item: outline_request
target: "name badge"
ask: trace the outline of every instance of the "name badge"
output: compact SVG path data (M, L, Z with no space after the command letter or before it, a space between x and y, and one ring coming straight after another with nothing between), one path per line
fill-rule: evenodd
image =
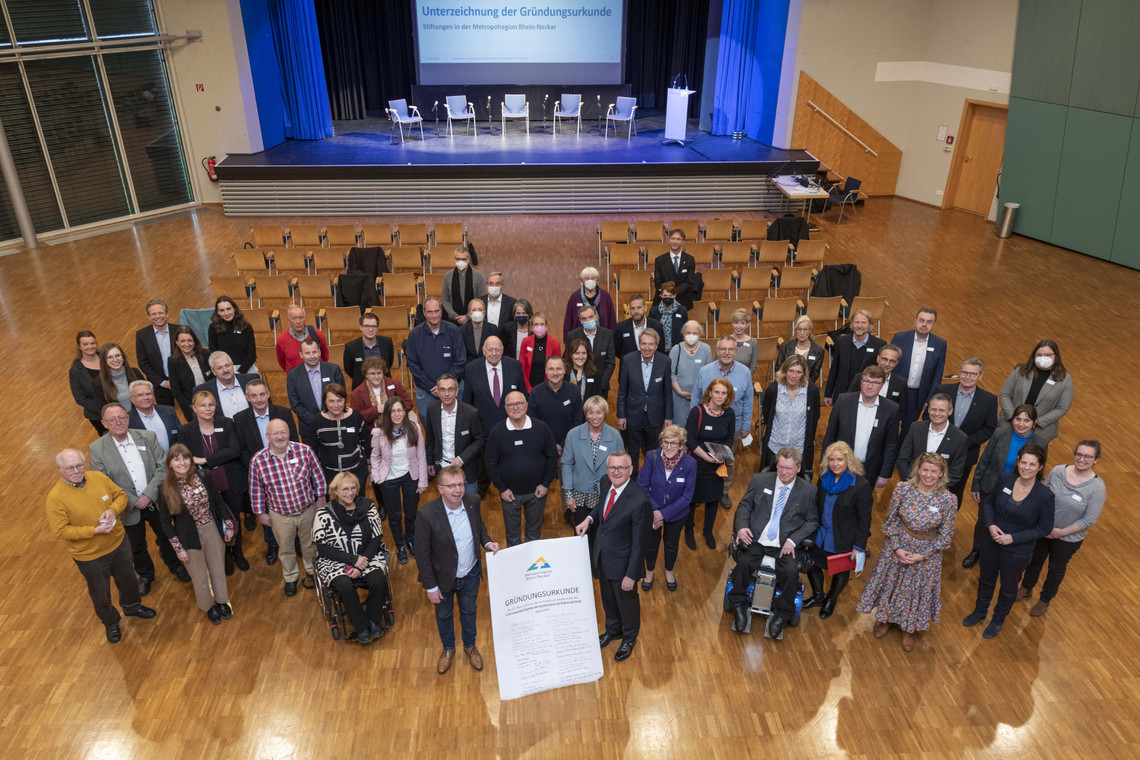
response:
M929 506L931 507L928 507L928 511L935 514L939 512L939 511L938 507L933 506Z
M623 337L630 337L630 333L626 332L624 334L623 332Z
M767 488L764 488L763 491L765 494L772 495L772 490Z
M599 448L602 451L608 451L608 449L607 447L603 445L599 445L598 449Z
M355 357L355 362L362 362L363 358L364 357L357 357L356 359Z
M867 347L866 350L867 353L874 353L874 348L870 347Z
M1079 502L1083 501L1082 500L1081 496L1077 494L1072 494L1071 497L1074 501Z
M1048 385L1055 385L1056 381L1050 378L1046 380L1045 384Z
M580 302L579 302L575 305L579 307L583 306L584 305Z
M678 313L679 314L674 314L674 319L682 319L682 315Z
M703 362L703 360L699 359L695 359L694 362L694 364L702 364Z
M889 393L893 396L898 396L900 395L900 391L893 391Z
M873 427L878 427L879 421L879 420L877 417L873 422Z
M106 501L110 499L109 495L103 495L102 498L103 501Z
M661 383L663 379L662 377L659 377L655 379L654 382Z
M682 268L679 273L683 274L687 272L687 268Z
M471 432L468 430L463 430L465 431L461 431L460 435L467 435Z
M569 399L565 400L564 399L563 405L566 406L571 404L571 400Z
M294 457L287 459L288 464L289 463L297 463L298 461L297 457Z
M322 377L321 380L326 383L330 382L330 378L328 377Z
M353 433L355 432L355 428L353 427L347 427L343 429L348 433Z
M809 406L811 405L807 406L807 411L809 411L810 412L812 408Z
M683 483L685 482L685 478L683 477L676 477L675 482L679 483Z
M224 428L220 427L215 427L214 430L215 433L222 433L224 432Z
M520 440L515 440L513 445L519 446L524 445L524 441Z
M533 352L533 346L529 346L525 349L529 352ZM450 354L445 354L444 357L450 356Z
M608 353L605 351L599 351L598 354L600 356L604 356Z
M140 451L146 451L146 447L144 446L136 446L136 449ZM222 429L216 429L220 431Z
M934 351L934 347L927 347L927 352L932 352Z
M703 428L707 431L711 431L713 430L713 426L706 426Z
M443 358L449 358L451 357L451 353L449 352L445 352L441 354Z
M1005 494L1012 495L1012 492L1010 488L1004 488L1002 489Z
M514 384L511 384L510 386L511 390L516 390L517 388L518 387Z
M806 358L810 361L814 361L817 357L809 354Z
M941 456L946 459L948 459L950 458L950 454L948 453L942 453Z

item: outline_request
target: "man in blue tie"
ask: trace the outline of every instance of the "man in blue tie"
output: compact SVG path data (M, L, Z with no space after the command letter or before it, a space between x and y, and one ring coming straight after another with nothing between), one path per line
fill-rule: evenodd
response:
M733 587L728 593L728 602L734 611L734 629L743 634L747 627L749 603L747 589L766 556L774 559L777 597L773 601L767 632L773 638L779 638L783 628L795 615L794 602L798 579L798 563L796 559L796 547L816 532L818 524L815 506L817 488L808 481L797 477L802 463L801 451L791 447L784 447L777 452L776 473L766 472L753 476L748 488L737 509L734 522L735 539L739 548L736 566L729 575Z

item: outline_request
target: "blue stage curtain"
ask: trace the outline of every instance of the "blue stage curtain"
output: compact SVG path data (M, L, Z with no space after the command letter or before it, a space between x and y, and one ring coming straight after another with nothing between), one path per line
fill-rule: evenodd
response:
M724 0L712 119L712 135L727 135L740 131L750 138L771 143L774 128L789 7L789 0Z
M274 41L281 73L281 89L285 112L285 137L302 140L317 140L330 137L334 134L313 0L269 0L268 5L274 31Z

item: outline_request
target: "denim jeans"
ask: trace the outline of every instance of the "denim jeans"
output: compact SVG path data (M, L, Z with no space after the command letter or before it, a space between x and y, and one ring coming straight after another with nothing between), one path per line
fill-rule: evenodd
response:
M451 592L441 592L441 601L435 605L436 620L443 649L455 649L455 640L453 616L454 611L453 598L458 602L461 632L464 648L476 646L476 603L481 577L481 570L478 559L468 575L455 581L455 586Z

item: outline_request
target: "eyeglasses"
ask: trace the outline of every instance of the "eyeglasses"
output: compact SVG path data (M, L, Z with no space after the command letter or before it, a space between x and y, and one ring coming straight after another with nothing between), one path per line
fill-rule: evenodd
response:
M514 402L509 402L504 405L509 408L514 407L524 406L527 402L523 401L518 401Z
M980 376L981 372L967 371L962 371L958 372L960 377L976 377Z
M632 469L632 465L627 465L625 466L608 466L606 470L613 472L620 472Z
M893 366L898 364L899 359L889 359L885 357L880 357L879 361L883 364L891 365Z
M1096 455L1078 453L1074 453L1074 460L1088 461L1097 459Z
M461 482L457 483L443 483L439 484L438 488L449 489L461 489L465 487L465 483Z

